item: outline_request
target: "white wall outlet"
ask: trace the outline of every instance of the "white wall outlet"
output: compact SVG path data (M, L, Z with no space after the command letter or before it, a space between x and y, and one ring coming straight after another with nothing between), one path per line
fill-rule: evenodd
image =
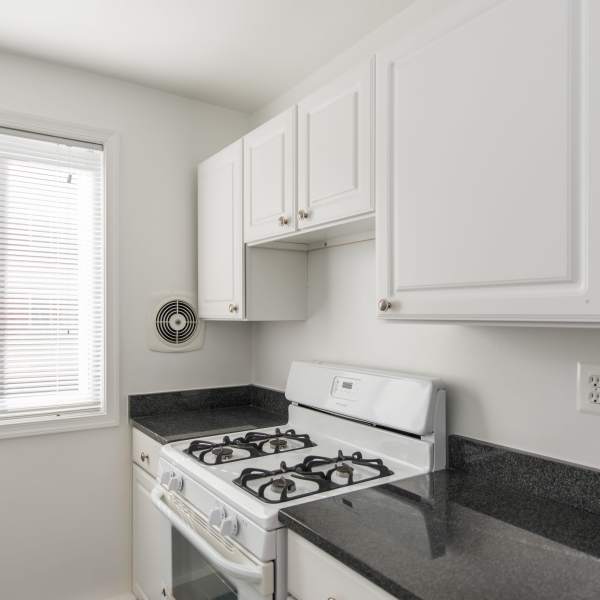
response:
M585 363L578 363L577 388L577 407L580 412L594 413L600 415L600 365Z

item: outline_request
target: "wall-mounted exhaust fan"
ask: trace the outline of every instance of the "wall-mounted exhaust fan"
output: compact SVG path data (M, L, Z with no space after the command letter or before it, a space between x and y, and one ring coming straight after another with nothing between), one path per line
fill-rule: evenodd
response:
M151 350L161 352L182 352L196 350L202 347L204 336L205 323L197 317L195 306L189 295L178 294L167 296L161 296L159 301L154 303L150 314L148 333L148 345Z

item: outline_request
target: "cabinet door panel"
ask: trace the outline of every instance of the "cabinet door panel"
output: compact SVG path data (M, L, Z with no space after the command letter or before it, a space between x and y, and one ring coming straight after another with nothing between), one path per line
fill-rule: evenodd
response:
M198 170L198 300L199 316L203 318L228 318L239 319L243 318L243 254L242 231L242 144L241 140L224 149L199 165Z
M305 228L371 211L373 207L372 180L372 76L373 66L370 60L301 101L298 106L298 204L300 210L306 211L309 217L299 220L299 228Z
M150 495L154 484L154 479L137 466L133 464L133 586L136 597L142 600L158 600L162 598L163 583L161 579L163 554L164 536L162 536L163 518L153 505Z
M600 312L599 298L589 292L597 289L597 258L591 260L592 246L599 242L586 234L590 198L585 181L588 156L586 106L590 101L586 67L591 57L584 28L590 23L583 13L587 3L568 0L472 0L451 8L419 33L378 57L377 199L378 203L378 293L393 304L387 315L402 318L453 318L475 320L584 320Z
M272 237L295 231L295 211L296 135L296 108L293 107L262 125L244 137L244 238L246 242Z
M324 600L337 598L345 600L392 600L392 596L340 562L293 532L288 531L288 591L296 600Z

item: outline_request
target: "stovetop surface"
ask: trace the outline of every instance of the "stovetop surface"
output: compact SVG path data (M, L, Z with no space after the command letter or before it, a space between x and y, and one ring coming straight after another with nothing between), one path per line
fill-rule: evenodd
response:
M266 442L263 446L252 445L253 450L243 450L243 444L239 444L242 452L252 454L250 458L239 457L235 448L228 459L212 453L212 448L233 448L223 442L223 435L204 437L190 453L190 440L169 444L163 447L163 457L228 505L234 507L265 528L272 526L277 522L277 513L280 508L421 474L430 470L432 462L432 445L422 440L298 407L290 407L290 422L280 428L282 432L292 429L299 435L307 434L302 443L311 443L307 447L288 449L273 447L268 443L271 438L259 435L260 442ZM236 438L248 441L256 431L230 434L230 441ZM274 427L257 431L262 434L275 434ZM202 451L211 464L197 460ZM352 472L352 480L348 486L348 472ZM294 491L288 489L290 479L294 485ZM248 478L249 473L262 475ZM309 465L301 471L296 467ZM261 452L257 456L255 448L260 448ZM373 465L372 460L377 461L375 469ZM317 461L309 457L320 457ZM283 481L277 481L283 474ZM276 483L274 490L271 481Z

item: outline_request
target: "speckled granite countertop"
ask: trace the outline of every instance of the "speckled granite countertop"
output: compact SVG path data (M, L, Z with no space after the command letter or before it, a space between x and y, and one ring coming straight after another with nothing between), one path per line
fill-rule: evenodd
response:
M129 397L130 424L162 444L185 439L259 428L275 427L286 423L288 402L283 393L254 386L237 386L235 387L136 395Z
M600 514L574 506L515 487L501 487L481 473L481 459L485 453L475 451L478 474L456 470L439 472L292 507L280 512L280 520L288 527L398 598L428 600L597 600L600 596ZM600 473L583 468L581 476L593 485L600 481ZM496 453L506 461L505 450ZM560 468L570 467L553 462ZM571 482L578 476L571 474Z

